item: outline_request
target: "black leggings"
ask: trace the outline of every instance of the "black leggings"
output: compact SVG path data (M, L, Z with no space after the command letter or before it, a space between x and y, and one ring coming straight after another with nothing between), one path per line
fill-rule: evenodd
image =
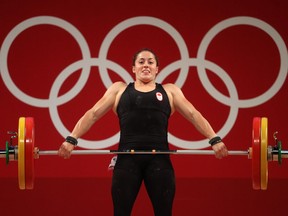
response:
M113 172L112 185L112 194L114 209L114 216L130 216L132 209L143 180L148 194L153 206L155 216L172 216L172 208L175 192L175 179L174 172L169 155L118 155L117 161Z

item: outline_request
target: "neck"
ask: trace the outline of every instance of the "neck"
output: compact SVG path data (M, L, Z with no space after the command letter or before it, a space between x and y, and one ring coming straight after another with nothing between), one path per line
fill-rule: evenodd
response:
M139 80L136 80L134 84L135 89L136 89L140 91L150 91L155 89L156 84L154 80L149 82L143 82Z
M136 80L135 83L137 86L155 86L155 80L147 81L147 82L140 80Z

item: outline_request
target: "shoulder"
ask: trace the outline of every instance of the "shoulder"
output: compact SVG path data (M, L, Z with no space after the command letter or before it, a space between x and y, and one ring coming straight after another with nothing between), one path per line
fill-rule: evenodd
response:
M169 83L164 83L166 84L162 84L163 88L168 88L166 89L175 88L177 87L175 84Z
M119 81L114 83L106 90L109 91L116 92L116 93L120 91L121 91L127 87L127 84L121 81Z
M175 95L180 94L178 93L182 94L182 92L180 88L174 84L170 83L166 83L168 84L164 84L162 85L164 89L168 94Z
M108 97L115 96L120 94L126 89L127 85L126 83L122 82L116 82L112 84L106 91L104 95L104 97Z
M113 86L115 88L122 88L125 87L123 88L127 87L127 84L121 81L116 81L118 82L114 82L111 87Z

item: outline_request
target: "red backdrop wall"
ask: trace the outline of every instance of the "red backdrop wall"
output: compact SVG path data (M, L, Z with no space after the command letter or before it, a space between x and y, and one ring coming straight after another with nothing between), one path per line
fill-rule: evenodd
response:
M287 148L287 111L288 99L287 70L288 66L287 47L288 40L287 15L288 2L277 0L210 1L206 0L169 2L165 1L144 2L132 1L109 1L103 2L86 0L69 2L65 1L4 1L0 1L0 68L1 72L0 87L1 101L0 148L4 150L8 130L17 131L19 116L33 116L35 120L36 144L42 150L57 149L77 121L102 95L111 83L118 80L130 82L133 78L131 71L131 59L134 52L143 47L151 47L160 57L160 73L157 80L162 83L173 82L180 86L186 96L201 112L224 140L230 150L246 150L251 146L252 120L254 116L268 117L269 144L274 146L273 132L279 131L278 138L282 140L283 148ZM267 191L252 191L251 174L251 161L244 156L232 156L219 161L212 156L172 156L177 178L177 189L174 208L174 215L230 215L255 214L259 215L284 214L282 195L287 193L288 166L285 159L281 167L275 162L269 164L269 183ZM89 215L112 215L112 202L110 196L111 171L106 170L112 156L74 156L69 160L64 160L55 156L43 156L35 162L36 188L32 191L19 191L17 184L17 162L12 162L6 167L4 159L0 164L0 198L1 214L60 215L82 214ZM116 116L110 111L105 117L98 121L79 143L80 148L116 149L119 129ZM205 139L184 119L177 113L171 117L169 129L170 146L175 149L184 148L198 149L209 148ZM133 215L152 215L152 208L146 193L142 187L133 211Z

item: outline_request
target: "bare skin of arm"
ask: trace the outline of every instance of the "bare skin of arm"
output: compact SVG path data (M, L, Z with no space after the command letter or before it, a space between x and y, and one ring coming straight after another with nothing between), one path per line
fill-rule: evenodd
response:
M82 116L77 123L74 128L70 135L71 136L77 139L86 133L92 126L92 125L111 109L115 110L117 106L119 99L125 89L127 85L125 83L121 82L117 82L107 89L107 90L101 99L97 101L97 103ZM75 146L65 141L65 142L62 143L58 152L58 155L65 158L69 158L71 154L71 153Z
M202 115L186 98L182 92L180 88L173 84L165 84L163 86L168 95L170 102L172 112L177 111L181 114L190 122L191 122L200 133L210 140L211 139L216 136L218 136L216 134L209 123ZM221 158L227 156L228 154L227 148L223 142L221 142L217 144L212 146L212 148L215 152L215 154L216 158Z

